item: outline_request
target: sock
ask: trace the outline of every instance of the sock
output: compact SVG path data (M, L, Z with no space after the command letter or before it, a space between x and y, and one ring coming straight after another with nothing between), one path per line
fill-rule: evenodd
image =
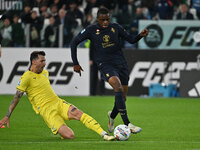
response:
M110 116L112 119L115 119L118 114L118 111L116 101L115 102L112 112Z
M127 112L124 98L123 97L123 93L121 92L115 92L115 101L118 111L120 114L123 121L125 125L128 125L130 122L127 115Z
M104 137L105 134L109 134L107 132L103 131L101 133L101 137Z
M84 112L80 120L86 127L94 131L100 135L101 135L101 133L105 130L103 130L98 122L93 118L85 113Z

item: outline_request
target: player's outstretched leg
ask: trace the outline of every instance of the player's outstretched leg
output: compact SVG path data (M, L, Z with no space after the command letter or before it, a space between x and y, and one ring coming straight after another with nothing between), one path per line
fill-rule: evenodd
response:
M83 113L81 118L80 121L88 128L94 131L100 135L101 135L101 137L105 140L110 141L115 139L115 137L110 135L102 129L99 123L93 118L85 113Z
M103 139L108 141L116 139L114 138L116 137L109 135L108 134L108 133L103 130L100 125L95 119L88 115L89 114L84 113L76 107L72 105L71 105L68 111L68 116L69 120L73 119L81 121L86 127L94 131L100 135Z

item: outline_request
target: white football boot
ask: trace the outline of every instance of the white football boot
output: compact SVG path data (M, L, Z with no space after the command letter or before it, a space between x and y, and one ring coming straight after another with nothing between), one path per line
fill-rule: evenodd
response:
M114 130L114 118L113 120L110 116L112 112L113 111L108 111L109 124L108 125L108 130L111 134Z
M134 126L134 125L130 123L129 122L128 127L131 131L131 133L135 134L140 132L141 130L142 132L142 128L138 127L139 126Z
M115 137L108 134L107 132L103 131L101 134L102 138L107 141L110 141L115 140Z

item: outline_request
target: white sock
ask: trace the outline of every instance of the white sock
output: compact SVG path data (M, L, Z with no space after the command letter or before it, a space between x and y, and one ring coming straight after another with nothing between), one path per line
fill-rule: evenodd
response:
M102 137L106 134L108 133L106 131L102 131L101 134Z

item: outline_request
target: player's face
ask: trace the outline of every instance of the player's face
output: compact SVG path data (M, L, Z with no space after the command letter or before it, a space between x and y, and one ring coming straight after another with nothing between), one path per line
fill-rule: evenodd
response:
M109 13L107 14L100 14L97 18L97 20L99 24L102 28L107 28L109 26L110 22L110 14Z
M38 54L38 59L36 59L35 63L36 69L36 73L41 73L43 70L46 64L46 61L45 56L39 55Z

